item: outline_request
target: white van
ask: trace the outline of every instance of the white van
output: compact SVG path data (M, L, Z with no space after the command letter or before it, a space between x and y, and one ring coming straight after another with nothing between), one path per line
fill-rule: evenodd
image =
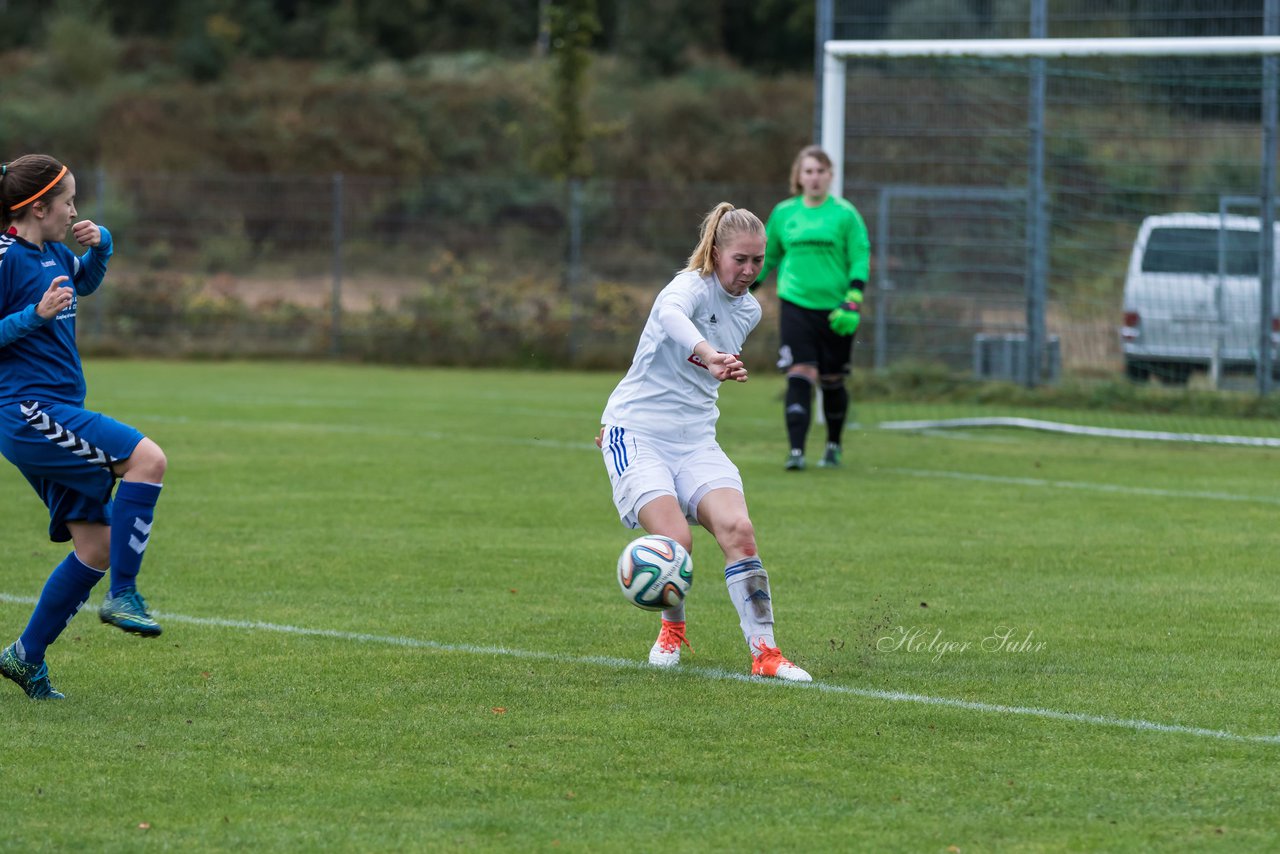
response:
M1255 370L1259 348L1260 292L1258 238L1261 223L1257 217L1203 213L1153 215L1143 221L1133 248L1124 286L1122 344L1126 373L1131 379L1144 380L1153 374L1167 381L1185 382L1193 368L1207 368L1213 373L1232 370ZM1273 317L1270 324L1273 365L1280 332L1280 319ZM1273 313L1280 313L1280 301L1273 300ZM1272 282L1280 282L1280 266ZM1280 246L1275 256L1280 262Z

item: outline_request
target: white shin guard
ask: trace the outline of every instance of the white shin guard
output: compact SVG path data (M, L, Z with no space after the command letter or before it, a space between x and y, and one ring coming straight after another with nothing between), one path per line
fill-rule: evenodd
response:
M726 584L730 597L737 609L744 638L754 653L756 644L762 642L770 646L776 646L774 638L774 621L768 576L759 558L747 558L729 565L725 568Z

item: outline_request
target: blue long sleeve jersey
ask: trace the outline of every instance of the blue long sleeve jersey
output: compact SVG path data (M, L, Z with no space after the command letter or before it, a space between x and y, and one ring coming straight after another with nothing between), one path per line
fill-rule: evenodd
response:
M83 405L86 393L84 374L76 342L75 321L79 297L91 294L102 284L112 249L112 239L107 229L101 228L101 243L79 257L61 243L47 242L42 249L13 234L0 234L0 405L32 400ZM51 320L42 319L35 309L55 277L68 276L76 294L70 305Z

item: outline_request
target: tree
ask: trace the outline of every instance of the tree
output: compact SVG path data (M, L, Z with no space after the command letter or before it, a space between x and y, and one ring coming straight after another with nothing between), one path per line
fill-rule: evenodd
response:
M594 0L556 0L548 10L549 40L553 66L553 121L556 137L550 158L550 171L560 177L581 178L587 174L586 145L588 132L583 107L587 71L591 58L590 47L599 28Z

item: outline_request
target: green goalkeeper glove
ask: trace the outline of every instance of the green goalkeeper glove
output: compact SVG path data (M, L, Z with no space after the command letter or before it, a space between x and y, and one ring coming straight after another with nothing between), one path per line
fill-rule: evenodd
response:
M863 297L862 290L857 285L861 283L856 283L847 290L843 304L830 312L828 318L831 329L841 336L850 336L855 334L860 322L861 305Z

